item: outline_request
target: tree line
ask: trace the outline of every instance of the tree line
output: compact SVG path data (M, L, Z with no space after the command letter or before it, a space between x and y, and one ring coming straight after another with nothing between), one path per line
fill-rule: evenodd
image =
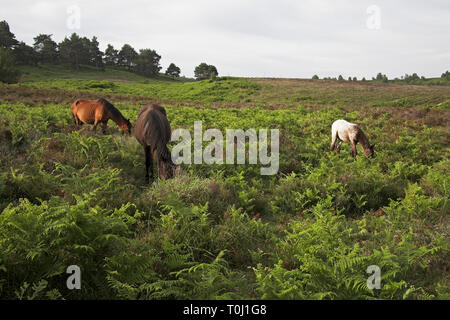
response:
M427 80L427 78L423 76L420 76L416 73L410 74L412 75L406 74L398 78L394 78L393 81L403 81L407 83L412 83L412 84L416 83L421 80ZM376 77L372 77L372 81L376 81L386 83L389 81L388 77L380 72ZM340 75L337 77L324 77L323 80L332 80L345 81L344 76ZM450 80L450 72L446 71L441 75L441 79L448 81ZM358 81L357 77L348 77L348 81ZM318 75L315 75L311 78L314 80L319 80ZM367 81L365 77L360 80L363 82Z
M0 21L0 66L4 69L9 67L12 79L17 76L17 70L13 69L14 62L21 65L56 64L67 64L76 70L80 70L81 65L88 65L93 66L100 71L105 71L105 66L121 68L148 77L153 77L158 76L162 68L160 65L161 56L154 50L148 48L137 51L129 44L125 44L119 49L114 48L110 43L103 53L99 48L99 43L97 37L87 38L74 33L57 44L52 38L52 34L40 34L33 38L34 42L32 46L27 45L25 42L17 40L6 21ZM197 80L207 79L218 75L216 67L202 63L194 69ZM166 70L165 74L174 78L180 77L181 69L172 62ZM0 71L3 80L5 77L5 70Z

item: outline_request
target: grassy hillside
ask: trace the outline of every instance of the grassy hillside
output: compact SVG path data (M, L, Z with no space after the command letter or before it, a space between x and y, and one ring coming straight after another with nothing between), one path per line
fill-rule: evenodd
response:
M449 299L449 150L448 145L450 116L448 87L278 79L247 79L227 78L214 82L206 81L187 83L159 80L48 77L31 74L30 80L18 86L0 86L0 297L6 299L287 299ZM280 169L275 176L260 176L260 165L181 165L182 172L173 179L146 184L144 178L144 152L133 136L122 136L111 121L106 135L92 133L90 126L75 127L67 104L81 94L92 98L106 96L134 124L141 105L154 99L163 100L172 129L187 128L192 136L194 121L203 120L203 129L280 129ZM366 158L358 145L358 160L351 159L349 144L343 144L340 156L329 151L331 123L340 118L359 123L375 147L376 158ZM82 290L68 290L66 268L74 263L82 268ZM381 267L381 290L370 290L366 284L370 264Z
M265 106L269 105L312 106L320 106L359 107L363 106L406 107L421 107L446 109L450 107L450 86L435 86L396 84L383 84L376 82L356 82L328 80L272 79L258 79L223 77L215 81L208 80L193 82L175 81L162 76L157 79L145 78L129 72L109 69L101 73L97 72L91 68L78 72L73 72L62 66L54 66L38 68L26 68L22 71L26 72L22 86L44 89L58 89L70 91L92 92L104 95L124 95L145 97L154 99L176 101L219 102Z
M308 80L286 79L256 79L255 82L259 84L262 88L257 98L257 102L270 101L275 101L281 104L285 103L295 103L306 105L357 106L367 106L418 107L429 107L450 108L450 87L446 86L424 86L400 84L384 84L376 82L351 82L345 81L341 82L333 80Z
M105 80L125 82L148 81L152 81L152 79L121 69L114 68L106 66L105 71L101 72L96 68L92 66L84 65L81 66L80 70L75 70L65 65L46 65L32 66L26 65L18 67L22 75L21 82L30 82L47 80L52 79L74 79L97 80ZM167 81L172 81L171 78L161 74L160 79Z

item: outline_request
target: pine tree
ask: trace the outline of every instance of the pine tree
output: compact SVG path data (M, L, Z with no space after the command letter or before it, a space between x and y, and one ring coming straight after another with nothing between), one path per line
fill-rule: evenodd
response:
M20 72L16 69L15 64L15 60L10 50L5 49L1 47L0 48L0 80L1 82L10 83L15 83L19 80Z
M156 51L149 49L141 49L138 56L136 57L135 62L136 63L135 68L136 73L146 76L150 77L158 75L158 74L161 69L159 63L161 56L156 53Z
M43 63L50 63L54 64L58 62L59 55L58 50L58 46L55 41L52 40L52 34L40 34L34 38L34 43L33 48L37 55L39 61Z
M175 77L179 77L181 71L179 67L178 67L173 63L171 63L165 72L165 74L171 76L175 78Z
M12 49L16 44L17 46L18 42L15 37L15 36L10 30L8 23L5 21L0 21L0 47L7 49Z
M125 67L130 71L134 68L136 64L136 60L138 56L138 54L133 47L132 48L129 44L125 44L121 49L118 55L119 65Z
M107 48L106 48L104 56L104 60L105 64L110 66L114 66L118 65L118 61L119 59L118 54L118 50L114 49L114 47L110 44L108 44Z

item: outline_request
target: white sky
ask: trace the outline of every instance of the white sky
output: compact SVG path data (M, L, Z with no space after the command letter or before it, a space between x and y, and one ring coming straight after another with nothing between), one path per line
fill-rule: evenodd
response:
M0 20L6 20L17 39L31 45L35 36L40 33L53 34L53 38L57 43L74 32L87 37L97 36L103 51L109 42L117 49L127 42L136 49L150 48L155 50L162 56L161 63L163 70L172 62L179 66L183 75L192 76L195 66L202 62L215 65L221 76L227 75L253 77L278 77L309 78L316 73L320 76L352 76L371 78L381 71L391 78L415 72L428 77L437 76L450 68L450 0L398 0L394 1L338 0L172 0L160 1L146 0L72 1L0 0ZM77 24L76 13L67 9L74 5L79 9L79 28L70 27ZM378 21L376 11L366 12L371 5L376 5L380 13Z

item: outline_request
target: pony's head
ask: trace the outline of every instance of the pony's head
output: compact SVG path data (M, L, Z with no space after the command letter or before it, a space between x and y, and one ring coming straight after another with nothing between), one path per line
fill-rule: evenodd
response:
M170 160L166 161L160 161L159 168L158 167L159 173L158 171L160 179L168 179L172 178L180 172L180 168Z
M365 150L365 155L369 157L373 157L375 156L374 147L374 143L373 145L369 145L369 148Z
M132 126L129 120L130 119L126 119L122 124L121 126L120 124L120 129L122 130L122 134L129 133L127 134L131 135L131 132Z

